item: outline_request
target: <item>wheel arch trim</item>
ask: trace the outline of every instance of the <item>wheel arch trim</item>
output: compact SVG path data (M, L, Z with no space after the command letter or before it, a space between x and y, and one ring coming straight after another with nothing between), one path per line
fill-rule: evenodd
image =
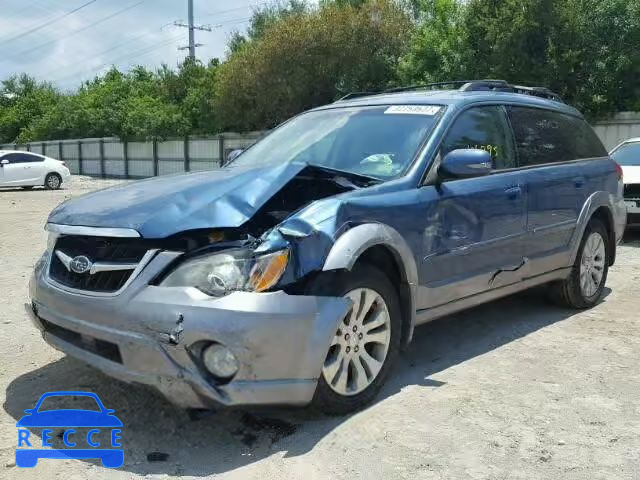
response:
M382 246L387 248L392 254L395 260L403 282L408 286L409 294L407 310L407 316L404 320L408 322L406 333L403 335L405 344L411 341L416 319L415 301L418 282L418 273L415 258L407 242L398 231L387 225L380 223L368 223L359 225L349 230L337 239L330 251L323 266L322 271L344 270L351 270L364 252L375 246Z
M624 218L623 221L618 220L618 216L626 217L626 212L617 212L621 208L616 206L611 194L603 191L598 191L589 196L584 204L577 221L577 226L571 239L571 265L576 261L581 240L588 224L598 209L605 208L607 212L611 226L613 239L619 238L622 234L618 231L620 224L624 224ZM611 261L616 257L613 253ZM615 241L613 246L615 250Z

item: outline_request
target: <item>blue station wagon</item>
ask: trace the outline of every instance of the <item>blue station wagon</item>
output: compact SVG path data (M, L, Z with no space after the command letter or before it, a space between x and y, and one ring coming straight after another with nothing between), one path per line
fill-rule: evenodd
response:
M125 381L152 385L181 407L211 409L223 406L311 404L325 412L341 414L360 408L377 395L402 347L410 342L416 325L544 283L562 304L583 310L599 302L627 220L620 169L580 113L547 89L514 86L498 79L419 86L376 94L355 94L292 118L218 170L149 179L88 194L60 204L48 218L49 243L29 282L34 321L49 344Z

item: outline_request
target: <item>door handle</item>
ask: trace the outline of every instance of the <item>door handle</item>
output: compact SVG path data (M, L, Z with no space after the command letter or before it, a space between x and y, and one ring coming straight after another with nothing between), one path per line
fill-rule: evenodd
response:
M507 194L508 199L512 200L516 200L517 198L521 197L522 193L522 187L519 185L515 185L505 189L505 193Z

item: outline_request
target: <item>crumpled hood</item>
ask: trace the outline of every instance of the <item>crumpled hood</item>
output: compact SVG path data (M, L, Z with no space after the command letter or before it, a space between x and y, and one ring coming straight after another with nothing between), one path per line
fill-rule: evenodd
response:
M246 169L227 169L154 178L101 190L67 201L53 210L48 219L48 223L97 227L128 228L136 230L145 238L164 238L179 232L195 229L237 227L245 223L276 193L308 166L304 164L288 163L283 165Z

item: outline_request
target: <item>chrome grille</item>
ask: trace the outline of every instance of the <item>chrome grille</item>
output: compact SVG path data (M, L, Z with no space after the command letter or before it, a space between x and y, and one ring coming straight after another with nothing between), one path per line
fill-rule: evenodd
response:
M108 293L116 292L122 288L131 277L135 268L142 260L149 249L149 245L141 238L117 238L78 236L60 236L56 242L49 266L49 275L52 280L64 286L75 289L93 292ZM125 268L101 271L77 273L64 264L61 257L72 257L85 256L95 263L106 262L125 265ZM64 255L59 255L54 252L60 252Z

